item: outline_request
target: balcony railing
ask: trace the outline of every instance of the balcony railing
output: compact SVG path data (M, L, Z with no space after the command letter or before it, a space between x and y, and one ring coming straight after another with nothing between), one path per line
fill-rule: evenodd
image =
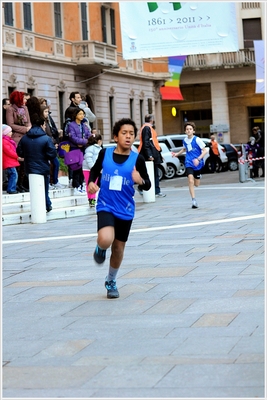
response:
M254 50L249 49L246 49L235 52L228 52L212 54L203 54L191 55L187 56L183 69L209 69L218 68L237 67L247 65L251 65L255 64L255 54Z
M93 41L85 41L81 42L73 42L73 58L75 62L80 65L89 64L101 64L107 67L112 67L117 66L117 54L116 47L105 43Z

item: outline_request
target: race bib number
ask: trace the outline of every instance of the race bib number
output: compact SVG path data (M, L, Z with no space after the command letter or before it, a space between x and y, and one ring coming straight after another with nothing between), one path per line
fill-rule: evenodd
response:
M122 176L113 176L110 178L109 189L112 190L121 191L122 189Z

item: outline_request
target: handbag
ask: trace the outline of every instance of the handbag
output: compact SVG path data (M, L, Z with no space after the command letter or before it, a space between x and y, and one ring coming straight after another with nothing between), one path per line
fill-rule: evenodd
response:
M75 149L65 153L64 157L64 161L67 166L69 166L70 169L75 171L81 168L82 168L83 158L83 153L79 149Z
M70 142L66 141L63 141L59 143L58 147L57 151L58 149L58 156L62 158L64 158L65 154L70 151L70 146L71 148Z

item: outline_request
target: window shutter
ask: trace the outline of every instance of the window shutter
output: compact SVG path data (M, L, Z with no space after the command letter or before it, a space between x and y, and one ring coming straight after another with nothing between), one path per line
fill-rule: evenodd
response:
M111 43L112 45L116 45L115 27L115 13L113 9L110 9L110 13L111 29Z
M24 29L27 30L31 31L32 29L31 11L31 3L23 3L23 7L24 25Z
M11 3L5 3L4 6L5 25L13 26L13 4Z
M101 6L101 14L102 30L102 39L104 43L107 43L107 39L106 24L106 8L103 6Z
M86 3L81 3L81 16L82 34L82 40L88 40L87 20L87 7Z
M244 48L253 48L254 46L253 40L262 40L261 27L261 19L259 18L255 18L251 19L243 19L243 26L244 44Z
M61 19L61 3L54 3L54 10L55 28L55 36L58 38L62 38L62 34Z

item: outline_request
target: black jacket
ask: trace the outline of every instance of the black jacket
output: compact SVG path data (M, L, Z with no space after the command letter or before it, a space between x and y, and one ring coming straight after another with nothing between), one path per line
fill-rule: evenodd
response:
M22 138L19 142L17 148L17 152L18 156L24 158L24 166L26 174L50 175L50 163L49 161L57 157L57 151L51 139L42 128L37 126L33 126Z
M151 130L149 126L145 126L142 130L141 134L142 136L142 147L140 151L140 154L144 157L147 162L151 156L154 158L154 163L156 164L160 164L162 163L162 159L161 154L155 147L152 140Z

